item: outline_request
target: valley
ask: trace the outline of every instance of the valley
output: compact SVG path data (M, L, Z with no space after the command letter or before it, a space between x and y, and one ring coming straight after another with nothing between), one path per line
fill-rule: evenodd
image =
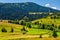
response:
M0 40L60 40L60 10L54 9L48 7L42 6L38 4L31 2L27 2L23 3L0 3Z

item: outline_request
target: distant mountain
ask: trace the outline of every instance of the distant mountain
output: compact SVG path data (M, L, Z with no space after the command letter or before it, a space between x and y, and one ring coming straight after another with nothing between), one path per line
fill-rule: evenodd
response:
M30 18L28 13L31 12L48 12L50 9L50 12L59 12L59 10L57 10L50 8L38 5L38 4L31 2L27 2L23 3L0 3L0 19L7 19L12 20L17 19L21 19L25 16L28 16L30 19L33 15L34 16L33 14ZM33 19L35 19L34 17ZM35 16L36 16L36 15L35 14ZM39 16L40 16L40 15L39 14Z

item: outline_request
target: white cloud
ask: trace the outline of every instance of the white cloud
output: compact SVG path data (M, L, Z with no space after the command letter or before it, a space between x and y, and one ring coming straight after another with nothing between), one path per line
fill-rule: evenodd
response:
M56 7L52 7L50 8L57 9Z
M50 4L49 3L44 5L47 7L50 7Z
M44 5L47 7L51 7L49 8L58 9L56 7L52 6L48 3Z

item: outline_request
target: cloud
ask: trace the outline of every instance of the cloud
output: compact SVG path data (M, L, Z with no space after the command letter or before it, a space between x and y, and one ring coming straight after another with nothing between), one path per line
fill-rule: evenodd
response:
M46 7L49 7L51 5L49 4L45 4Z
M58 9L56 7L52 6L48 3L44 5L47 7L51 7L49 8Z
M57 9L56 7L52 7L50 8Z

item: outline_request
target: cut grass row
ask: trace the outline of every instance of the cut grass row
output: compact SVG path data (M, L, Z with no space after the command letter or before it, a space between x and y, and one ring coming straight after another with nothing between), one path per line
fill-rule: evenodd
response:
M18 39L11 39L14 40L60 40L60 38L20 38Z
M53 32L52 31L45 29L35 29L31 28L27 33L28 34L45 34L49 32Z

